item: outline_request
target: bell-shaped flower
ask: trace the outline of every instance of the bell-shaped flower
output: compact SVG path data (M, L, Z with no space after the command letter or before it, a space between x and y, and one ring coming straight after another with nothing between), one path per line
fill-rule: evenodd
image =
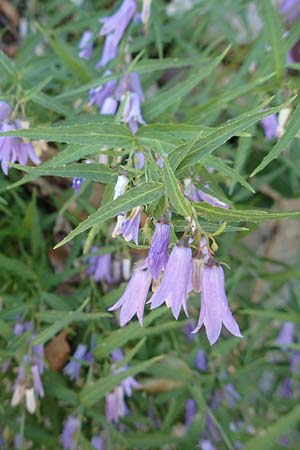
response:
M73 416L69 416L64 425L62 435L61 433L60 440L64 450L73 450L75 445L76 434L79 432L80 428L80 420Z
M264 130L266 140L268 141L273 139L277 139L279 137L278 130L278 120L276 115L275 114L271 114L260 121L260 123Z
M168 248L170 241L170 224L163 220L157 222L148 257L148 266L153 278L157 281L162 270L165 269L168 261Z
M181 242L175 245L171 253L161 282L151 299L151 309L158 307L165 302L170 309L177 320L182 306L186 315L188 315L187 306L187 295L191 288L191 278L192 256L191 249Z
M117 45L123 36L126 29L134 15L136 11L137 5L135 0L124 0L122 4L118 10L112 15L108 17L102 18L98 21L103 24L99 34L100 36L113 34L114 38Z
M1 123L8 119L11 112L11 108L9 104L5 101L0 101L0 123ZM4 131L3 129L2 131Z
M222 324L234 335L238 337L242 337L238 325L231 312L228 305L228 301L225 290L225 283L224 272L221 266L216 264L213 260L209 260L207 264L204 266L202 274L201 293L201 310L199 320L197 326L193 332L194 333L198 332L203 324L205 327L207 336L210 343L212 345L216 342L220 335L222 327Z
M80 58L88 60L92 57L93 44L92 40L93 34L90 30L86 30L82 35L82 36L79 43L79 54Z
M65 366L63 370L64 374L68 375L72 380L76 380L79 378L82 361L86 355L87 349L86 345L80 343L76 349L71 361Z

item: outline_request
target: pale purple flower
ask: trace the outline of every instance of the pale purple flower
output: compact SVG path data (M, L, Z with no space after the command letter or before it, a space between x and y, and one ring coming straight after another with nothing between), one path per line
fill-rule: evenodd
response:
M72 380L76 380L79 378L82 361L84 358L86 354L87 349L86 345L82 344L79 344L73 356L71 361L65 366L63 370L64 374L69 376Z
M123 119L122 117L123 122L128 123L129 127L134 135L136 133L138 128L138 124L145 124L145 122L142 117L141 112L141 102L139 97L138 94L134 93L130 93L126 100L123 113Z
M61 442L64 450L74 450L75 443L75 438L80 429L80 421L76 418L73 416L69 416L64 425L62 435L61 433L60 440Z
M199 320L197 326L193 332L194 333L198 332L203 324L205 327L207 336L210 343L212 345L216 342L220 335L222 327L222 323L231 333L237 337L242 337L238 325L233 317L228 305L228 301L225 290L225 283L224 272L221 266L216 264L213 260L209 260L207 264L204 266L202 274L201 299L201 310Z
M123 294L119 300L108 311L113 311L121 307L120 316L120 325L123 326L129 322L133 317L136 314L140 324L142 325L143 319L144 308L151 282L151 275L145 263L136 268L136 269L133 273L131 278Z
M162 221L158 221L156 225L154 234L150 248L148 258L148 266L154 280L158 280L160 274L163 268L165 270L168 260L168 248L170 241L170 224L163 219Z
M0 101L0 123L8 119L9 116L11 112L11 108L9 104L5 101Z
M227 402L229 407L233 408L235 405L236 401L240 400L241 398L240 394L236 391L235 387L230 383L227 383L223 389L223 395Z
M161 282L155 293L153 295L151 299L151 309L158 307L164 303L171 309L174 316L177 320L182 306L186 315L188 315L187 308L187 294L191 289L191 273L192 253L190 248L184 243L181 242L175 245L171 253Z
M212 205L213 206L215 206L227 209L229 208L229 205L213 196L204 192L204 191L201 190L199 188L197 191L197 195L199 199L200 200ZM207 184L205 187L209 187Z
M279 396L285 398L292 398L293 396L293 392L292 387L291 378L288 377L284 379L280 387L279 392Z
M199 349L196 355L194 364L196 368L200 371L205 371L207 370L207 366L206 355L204 351L205 350Z
M114 188L114 195L113 200L117 199L117 198L125 193L127 185L128 185L129 181L129 180L128 176L122 174L118 176L117 181Z
M276 340L275 339L276 344L277 344L283 347L290 345L293 343L295 324L292 322L284 322L280 330L280 332Z
M194 329L196 325L194 319L189 319L186 324L185 329L185 334L187 338L191 343L195 338L194 334L192 334L192 332Z
M122 221L121 230L120 232L117 232L117 234L122 234L126 242L127 241L128 242L132 240L137 246L138 244L138 237L139 229L141 214L141 207L137 207L132 210L132 211L128 218Z
M106 83L96 88L91 89L89 92L89 106L92 106L94 103L101 111L101 109L106 98L112 96L115 90L117 85L117 81L115 80L111 80ZM111 75L111 72L107 71L104 75Z
M100 113L103 115L114 115L116 112L118 106L118 102L112 97L107 97L104 101L104 102L101 108Z
M131 376L128 377L121 381L121 385L123 389L124 393L127 397L131 397L132 395L132 390L140 387L140 384ZM124 356L122 351L118 348L113 351L111 355L115 362L119 362L123 360ZM119 373L128 369L128 365L126 364L121 367L117 369L116 370L113 364L112 368L112 372L115 374Z
M76 177L74 177L72 181L72 187L76 192L80 192L81 186L84 181L84 178Z
M105 450L105 446L104 439L102 437L98 436L94 436L91 441L91 445L96 449L94 450Z
M144 100L144 96L142 87L139 75L135 72L131 72L130 74L124 75L121 79L119 84L115 92L116 100L121 101L126 93L129 92L137 94L141 104Z
M2 170L6 176L9 168L8 163L13 163L17 162L21 165L26 165L29 158L34 164L38 164L41 162L36 154L34 149L31 143L27 143L23 142L20 138L13 136L2 136L0 139L0 158ZM21 128L21 123L15 121L15 125L3 123L0 127L0 131L4 132L16 130Z
M37 365L33 365L32 367L31 365L31 372L32 374L34 391L37 396L38 397L43 398L44 396L44 391L42 383L39 369Z
M112 15L108 17L102 18L98 21L103 24L99 34L100 36L107 35L113 35L114 40L117 45L123 36L126 29L134 15L136 11L136 0L124 0L120 8Z
M278 130L278 119L276 115L275 114L271 114L260 121L260 123L263 128L265 133L265 137L267 141L274 139L272 138L276 139L279 137Z
M280 13L285 17L288 22L293 22L299 17L300 13L300 1L298 0L282 0L280 8Z
M93 256L89 258L89 267L87 270L87 275L92 276L95 282L104 281L110 284L114 281L111 274L111 259L112 257L110 253L106 253L98 256ZM91 249L92 253L97 252L98 248L94 247Z
M105 411L107 420L113 423L117 423L121 417L125 416L128 411L124 398L124 392L122 386L117 386L111 393L107 394L105 400Z
M106 66L111 60L115 59L118 55L118 42L113 34L109 34L106 38L104 42L101 58L100 59L96 65L96 68L101 68Z
M188 429L193 421L197 413L197 406L195 400L191 399L187 399L185 405L185 425L186 429Z
M298 350L297 352L293 352L291 357L290 364L290 368L291 372L295 374L299 373L300 365L300 353Z
M79 54L80 58L88 60L90 59L92 55L93 45L92 36L93 38L93 33L89 30L83 32L82 36L79 43Z
M201 442L200 440L199 446L200 450L216 450L216 449L212 443L210 442L212 441L206 440L202 440Z

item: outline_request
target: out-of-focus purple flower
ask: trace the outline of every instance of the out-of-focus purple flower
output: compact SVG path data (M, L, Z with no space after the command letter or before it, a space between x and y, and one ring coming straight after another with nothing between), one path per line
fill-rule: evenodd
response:
M291 381L291 378L288 377L284 379L280 387L279 392L279 396L285 398L291 398L293 397L293 393Z
M97 256L91 256L89 259L89 267L87 270L87 275L91 275L95 282L104 281L110 284L114 281L111 274L111 253L107 253ZM96 247L91 248L92 253L97 252L98 248Z
M74 177L72 181L72 187L76 192L80 192L81 186L84 181L84 178L76 177Z
M76 435L79 431L80 427L80 422L77 418L73 416L69 416L66 421L63 428L63 431L60 437L60 440L62 444L64 450L73 450L76 442L75 439L76 439Z
M278 132L278 120L276 115L275 114L271 114L260 121L260 123L264 130L266 139L268 141L274 139L272 138L276 139L279 137Z
M137 207L132 210L132 211L128 218L125 219L122 223L121 232L117 233L118 234L122 234L126 242L127 241L128 242L132 240L137 246L138 244L138 237L139 229L141 214L141 207Z
M170 224L163 220L157 222L148 257L148 266L154 280L158 280L160 274L163 268L165 270L168 260L168 248L170 241Z
M84 32L83 33L79 43L79 54L80 58L88 60L90 59L92 55L93 45L92 36L93 38L93 33L89 30L88 30Z
M124 105L123 119L122 117L123 122L128 123L129 127L134 135L136 133L138 128L138 124L145 124L145 122L142 117L141 112L141 104L139 96L135 93L130 93L126 100L125 107Z
M111 16L99 19L99 22L103 24L99 34L101 36L107 35L112 36L117 46L123 35L126 29L134 15L136 11L136 0L124 0L120 8Z
M200 440L199 446L200 450L216 450L216 449L212 443L210 442L212 441L206 440L202 440L201 442Z
M86 345L82 344L79 344L73 356L71 361L65 366L63 370L64 374L68 375L72 380L76 380L79 378L82 361L84 358L86 354L87 349Z
M221 266L216 264L213 260L209 260L207 264L204 266L202 274L201 299L201 310L199 320L197 326L193 332L194 333L198 332L203 324L205 327L207 336L210 343L212 345L216 342L220 335L222 327L222 323L231 333L237 337L242 337L237 323L233 317L228 305L228 301L225 290L225 283L224 272Z
M191 343L195 338L194 334L192 334L192 332L194 329L196 325L194 319L189 319L186 324L185 329L185 334L187 338Z
M107 420L113 423L118 423L119 419L127 414L128 409L125 402L124 397L124 392L122 386L117 386L112 392L106 395L105 410Z
M104 115L114 115L116 112L118 106L118 102L112 97L107 97L104 102L100 111L101 114Z
M39 369L37 365L33 365L32 367L31 365L31 370L32 374L34 391L37 396L41 398L45 397L44 396L44 391L40 375L40 373Z
M229 208L229 205L213 196L204 192L204 191L201 190L199 188L197 191L197 195L199 199L213 206L215 206L227 209ZM208 187L207 184L206 187Z
M187 295L191 288L191 279L190 281L191 272L192 254L191 249L184 243L180 242L175 245L170 255L165 271L164 275L160 284L156 291L151 298L151 309L158 307L165 302L168 307L172 309L172 312L177 321L182 306L185 313L188 317L187 304Z
M151 275L146 264L144 263L135 269L129 282L122 296L113 306L109 308L109 311L113 311L121 307L120 314L120 325L123 326L129 322L133 317L136 314L139 321L140 325L142 325L143 319L144 308L151 282Z
M214 422L209 414L207 414L205 418L207 428L214 441L218 441L217 442L221 440L221 436L219 431L217 427L216 426L215 422ZM215 409L212 404L212 409ZM213 400L215 400L214 398Z
M300 367L300 353L298 350L297 352L293 352L291 356L290 364L290 368L291 372L295 374L299 373Z
M207 369L207 364L206 357L205 353L203 349L199 349L197 352L194 363L196 368L200 371L206 371Z
M41 162L36 154L34 149L31 143L27 143L23 142L20 138L13 136L5 136L0 138L0 158L2 170L6 176L9 168L8 163L13 163L17 162L21 165L26 165L29 158L34 164L38 164ZM15 121L15 125L5 123L0 126L0 131L3 132L12 131L21 128L21 124L16 122Z
M103 47L102 54L100 59L96 65L96 68L101 68L106 66L107 64L118 56L118 42L113 34L109 34L106 38Z
M187 399L186 401L185 408L185 425L186 429L188 429L193 421L197 413L197 406L195 400L191 399Z
M131 72L130 74L124 75L121 79L119 84L115 92L116 100L121 101L126 94L126 93L131 92L137 94L141 104L144 100L144 96L142 87L139 75L135 72Z
M112 96L115 90L117 85L117 81L115 80L111 80L106 83L96 88L91 89L89 92L89 106L92 106L94 103L101 111L101 109L106 98ZM104 75L111 75L111 72L107 71Z
M105 446L104 439L100 436L94 436L91 441L91 445L97 450L105 450Z
M280 332L275 342L279 345L283 347L287 346L293 343L293 341L295 325L293 322L284 322L280 330Z
M132 395L132 390L140 387L140 384L131 376L130 376L122 380L121 385L123 389L124 393L127 397L131 397ZM124 357L123 353L120 348L116 348L111 354L114 361L118 363L118 362L122 361ZM112 368L112 372L115 374L119 373L128 369L128 365L126 364L121 367L117 369L116 369L113 364Z
M234 386L231 383L227 383L223 389L223 393L224 397L227 402L229 407L233 408L235 405L236 401L240 400L240 395L236 390Z
M287 21L292 23L293 22L299 17L300 13L300 1L298 0L282 0L280 8L280 13L284 16Z
M11 108L9 104L5 101L0 101L0 123L8 119L11 112ZM0 130L3 131L5 130Z

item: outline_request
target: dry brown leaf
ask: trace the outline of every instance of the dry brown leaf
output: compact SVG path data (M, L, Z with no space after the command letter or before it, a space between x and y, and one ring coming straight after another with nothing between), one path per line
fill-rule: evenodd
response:
M63 330L49 342L45 348L45 357L48 362L51 369L55 371L60 371L65 365L68 359L69 353L70 355L71 348L67 340L67 330Z

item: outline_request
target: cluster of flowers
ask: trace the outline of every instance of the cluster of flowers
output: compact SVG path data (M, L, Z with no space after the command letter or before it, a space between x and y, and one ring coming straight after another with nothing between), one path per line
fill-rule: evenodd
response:
M26 165L29 158L34 164L39 164L40 160L36 154L35 150L30 142L25 142L20 138L12 136L5 136L0 138L0 157L1 167L4 174L7 175L9 167L7 163L13 163L17 162L22 165ZM12 111L10 105L4 101L0 101L0 132L4 132L16 130L22 128L26 125L19 119L12 119L10 118Z

